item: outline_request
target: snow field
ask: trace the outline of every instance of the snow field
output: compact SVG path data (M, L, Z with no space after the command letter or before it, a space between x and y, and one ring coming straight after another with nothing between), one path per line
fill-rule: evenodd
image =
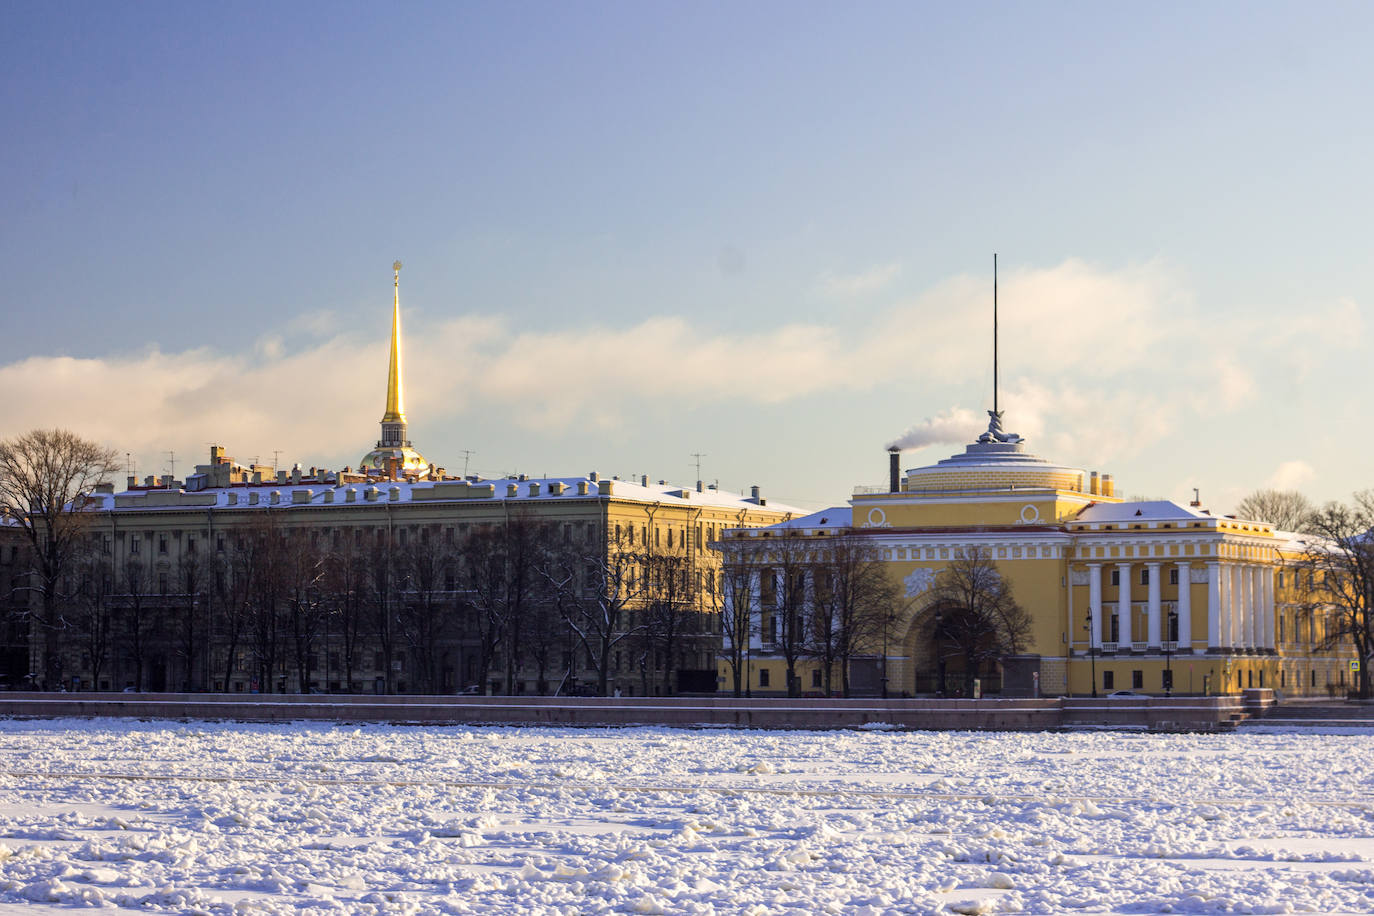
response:
M82 905L177 913L1082 913L1374 913L1374 731L1330 734L1248 730L1222 735L1054 733L751 732L718 730L460 728L48 720L0 722L0 909L44 913Z

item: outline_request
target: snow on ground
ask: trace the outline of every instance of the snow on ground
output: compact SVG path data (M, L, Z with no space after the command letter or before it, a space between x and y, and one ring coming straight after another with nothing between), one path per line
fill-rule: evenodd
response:
M1374 730L1329 734L1246 729L1234 734L802 732L652 729L566 729L230 724L72 720L0 721L0 912L58 912L92 905L147 913L998 913L1374 913Z

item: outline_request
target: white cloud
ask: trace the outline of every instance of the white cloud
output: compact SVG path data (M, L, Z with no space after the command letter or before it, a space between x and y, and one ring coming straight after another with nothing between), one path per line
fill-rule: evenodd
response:
M1266 487L1278 490L1301 490L1305 484L1313 480L1316 476L1315 469L1307 462L1300 460L1290 460L1281 463L1266 481Z

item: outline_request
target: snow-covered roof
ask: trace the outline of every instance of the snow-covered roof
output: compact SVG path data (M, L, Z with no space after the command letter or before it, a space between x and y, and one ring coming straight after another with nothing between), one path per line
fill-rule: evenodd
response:
M1217 516L1167 500L1151 500L1119 503L1093 503L1083 509L1072 521L1094 523L1111 523L1135 521L1170 521L1184 519L1215 520Z
M805 510L722 490L616 479L581 477L525 478L394 481L380 479L341 484L309 480L228 486L191 491L154 488L140 488L112 495L96 495L89 507L97 511L155 509L255 508L262 505L290 506L363 506L373 503L391 503L498 500L525 503L606 497L627 501L731 510L753 509L800 516Z
M847 506L829 508L801 517L790 519L770 527L777 528L808 530L819 530L840 529L850 527L852 519L852 508Z

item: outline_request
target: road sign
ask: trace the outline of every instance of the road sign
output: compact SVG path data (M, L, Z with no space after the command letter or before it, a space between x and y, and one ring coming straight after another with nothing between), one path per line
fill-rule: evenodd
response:
M1351 659L1349 662L1349 668L1351 672L1358 672L1360 669L1360 661L1357 659Z

